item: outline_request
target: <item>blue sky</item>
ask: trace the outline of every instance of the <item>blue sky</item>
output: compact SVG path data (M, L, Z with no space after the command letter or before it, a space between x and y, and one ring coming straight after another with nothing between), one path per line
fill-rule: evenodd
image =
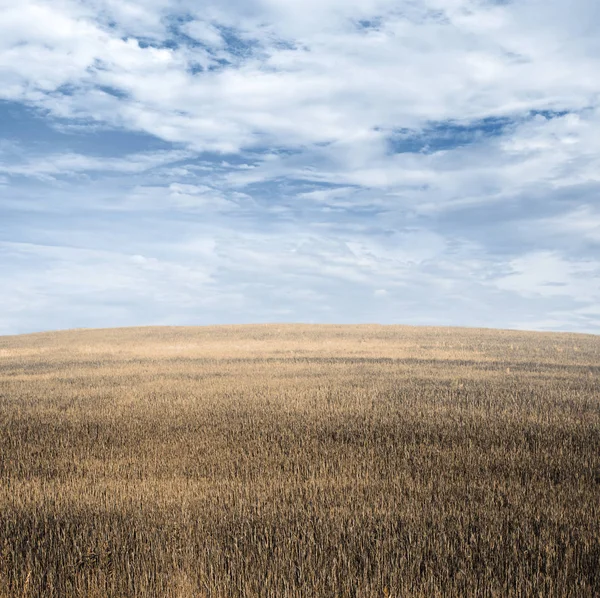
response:
M420 0L142 0L0 0L0 334L79 327L264 322L365 322L475 326L600 333L600 4L595 0Z

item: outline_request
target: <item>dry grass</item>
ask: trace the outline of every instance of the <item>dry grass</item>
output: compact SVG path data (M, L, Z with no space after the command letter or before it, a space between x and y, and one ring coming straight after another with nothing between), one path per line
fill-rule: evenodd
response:
M600 596L600 337L477 330L392 327L255 326L251 327L135 329L71 332L0 338L0 597L210 597L589 596Z

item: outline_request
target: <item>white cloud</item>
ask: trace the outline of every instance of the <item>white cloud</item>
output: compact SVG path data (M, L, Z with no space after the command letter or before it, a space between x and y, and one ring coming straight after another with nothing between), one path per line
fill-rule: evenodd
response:
M139 173L170 163L176 162L190 156L189 152L181 151L162 151L141 153L115 158L96 157L80 154L47 154L40 156L32 156L10 163L0 164L0 172L12 175L18 175L42 178L52 178L58 176L71 176L79 174L100 171L105 171L113 173Z
M205 214L213 212L226 212L253 205L252 199L247 195L240 193L225 193L217 189L204 185L196 185L180 183L172 183L168 187L160 186L141 186L134 189L127 195L122 203L117 205L115 209L132 211L141 210L168 210L195 211Z
M509 265L512 272L495 280L494 284L500 289L514 292L526 297L537 296L547 297L560 296L568 297L578 302L588 302L596 304L600 303L600 260L567 260L553 252L533 252L512 260Z
M356 140L376 127L386 130L400 127L419 128L428 120L469 119L517 113L533 109L581 109L589 105L599 91L597 58L588 51L596 45L593 36L581 36L575 45L556 35L565 25L548 17L534 21L531 14L538 2L528 1L526 9L512 4L502 6L459 2L451 4L425 3L421 10L412 3L320 1L252 4L253 17L240 23L235 13L208 4L206 12L220 17L225 25L238 24L241 37L252 38L257 49L240 63L238 55L230 49L231 67L193 75L188 70L197 51L204 62L208 59L204 49L141 47L134 38L121 38L138 16L153 35L166 36L164 13L178 6L166 2L147 4L128 2L118 11L116 3L104 3L92 11L93 4L69 2L52 3L27 0L14 6L0 26L0 60L11 98L20 97L62 115L86 116L136 128L196 147L230 150L262 143L296 146L308 143ZM213 32L212 44L218 43L214 20L197 19L184 25L184 31ZM118 90L129 98L105 98L99 103L97 84ZM378 30L366 31L356 26L357 20L380 17ZM71 95L46 95L65 83L74 86ZM544 4L544 12L562 18L566 17L553 2ZM592 5L581 1L577 5L582 18L593 12ZM106 28L100 7L118 23L114 29ZM294 45L281 46L282 40ZM572 18L566 22L576 28Z
M537 224L542 233L553 238L567 237L567 239L576 239L579 241L585 240L600 244L600 209L589 205L580 205L572 211L548 218L541 218Z
M209 22L195 20L188 23L182 28L182 31L189 36L198 41L203 43L212 48L222 48L225 46L225 42L218 28Z

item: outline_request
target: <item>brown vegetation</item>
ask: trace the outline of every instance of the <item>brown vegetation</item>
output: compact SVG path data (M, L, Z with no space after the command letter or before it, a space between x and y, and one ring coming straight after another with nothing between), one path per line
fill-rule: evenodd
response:
M499 331L395 327L251 326L247 327L135 329L69 332L0 338L0 597L246 597L553 596L600 596L600 337Z

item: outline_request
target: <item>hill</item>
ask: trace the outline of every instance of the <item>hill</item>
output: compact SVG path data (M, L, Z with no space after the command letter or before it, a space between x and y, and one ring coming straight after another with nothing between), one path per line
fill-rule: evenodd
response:
M600 336L468 329L374 326L260 325L192 328L143 328L69 331L0 338L0 596L224 597L435 596L598 596L600 585Z

